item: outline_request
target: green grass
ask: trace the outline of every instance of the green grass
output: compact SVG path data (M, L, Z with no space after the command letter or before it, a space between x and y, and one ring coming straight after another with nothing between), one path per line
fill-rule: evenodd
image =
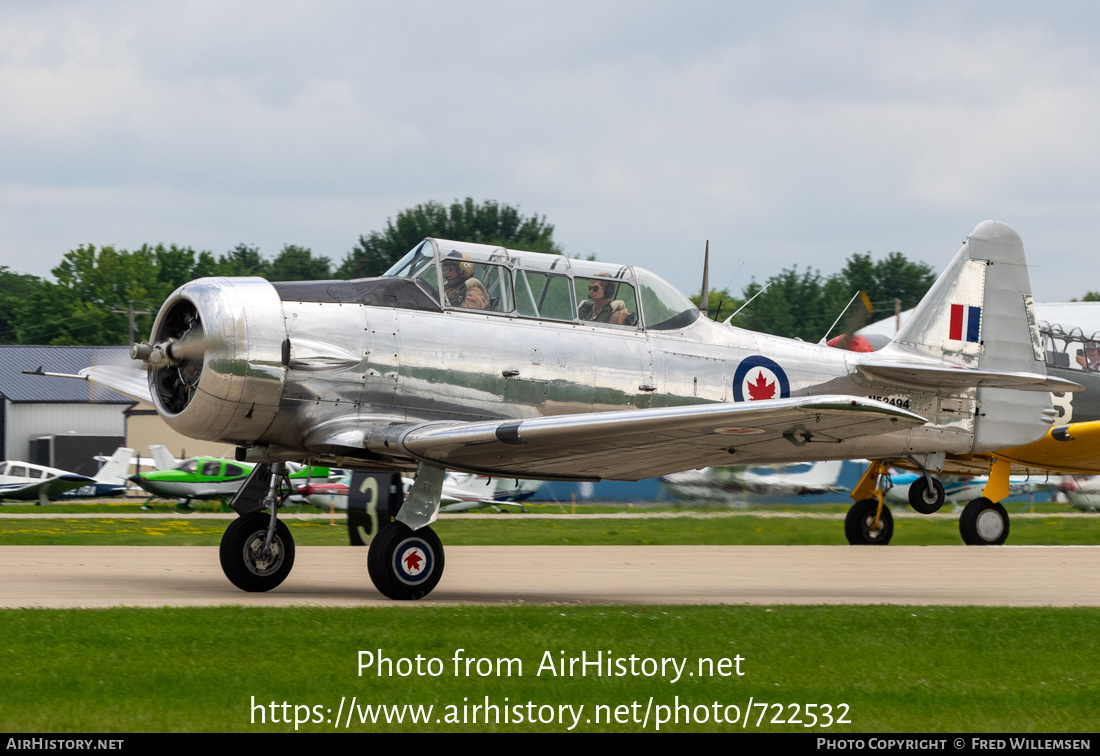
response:
M551 515L572 513L578 514L689 512L709 513L726 511L771 513L778 512L843 514L847 512L851 502L812 504L793 503L755 504L733 507L722 505L682 505L664 501L633 504L612 504L594 503L572 504L568 502L527 503L523 505L530 513ZM162 513L175 513L177 502L173 500L153 499L145 510L145 499L134 499L55 502L43 507L29 502L2 502L0 514L87 513L113 514L147 512ZM1066 513L1076 511L1067 503L1045 502L1030 503L1012 498L1003 503L1010 514L1022 512ZM229 512L229 508L217 501L195 501L191 505L197 513ZM320 513L318 509L309 505L291 504L282 510L292 513ZM511 512L519 512L520 505L503 504ZM473 514L494 515L490 510L482 510Z
M433 526L446 545L796 545L845 543L842 519L779 518L763 515L705 519L681 518L573 519L551 516L491 516L463 519L443 519ZM101 518L25 518L0 520L0 545L217 545L229 521L195 519L182 515L177 519ZM1008 543L1015 545L1076 545L1100 543L1100 518L1066 518L1053 513L1043 518L1013 518ZM961 543L956 519L924 517L895 518L894 545L956 545ZM332 525L328 519L301 521L287 519L287 523L298 545L342 545L347 543L346 523L340 518Z
M647 723L592 723L596 705L627 706L639 701L639 720L652 696L654 706L691 705L738 705L743 719L736 724L663 724L666 731L740 731L748 701L783 705L781 720L793 714L792 704L832 704L834 718L844 702L851 722L827 728L771 723L779 710L771 705L758 728L759 706L753 708L747 731L854 732L1094 732L1100 729L1100 666L1089 642L1100 620L1100 609L1053 609L905 607L439 607L406 605L364 609L223 607L198 609L16 610L1 611L0 729L11 732L287 731L295 726L270 722L270 703L288 703L291 720L298 704L332 719L345 697L344 719L353 695L358 705L432 704L429 724L361 724L355 716L349 731L565 731L563 724L461 724L462 706L477 703L553 705L585 705L579 731L654 731L655 707ZM688 659L683 678L674 683L659 676L536 676L545 651L555 661L565 657L609 652L615 657ZM441 676L357 675L357 653L380 651L384 657L442 659ZM455 676L452 658L460 647L467 658L520 658L523 676ZM742 676L687 676L701 658L732 659L740 654ZM440 723L448 705L457 706L459 724ZM302 725L304 731L334 731L332 723ZM264 724L252 709L253 696L263 707Z

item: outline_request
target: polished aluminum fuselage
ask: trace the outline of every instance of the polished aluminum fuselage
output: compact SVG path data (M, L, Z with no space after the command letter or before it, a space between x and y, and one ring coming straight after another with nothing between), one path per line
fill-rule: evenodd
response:
M271 283L259 278L208 278L189 282L173 293L158 314L150 343L132 349L160 414L174 429L197 438L237 444L239 458L258 461L305 459L376 470L410 470L419 464L518 477L634 478L706 465L860 458L907 458L919 466L939 471L947 457L1032 443L1046 432L1054 415L1048 392L1080 389L1080 385L1046 376L1021 240L1009 227L990 221L978 225L891 344L871 356L755 333L708 321L678 290L641 268L427 238L380 278L344 281ZM443 271L477 285L478 296L454 297Z
M747 358L765 356L783 368L792 397L820 394L870 396L899 404L932 421L924 427L839 443L791 447L789 455L772 461L902 456L918 452L969 452L973 426L974 391L940 395L916 392L900 394L878 390L861 379L849 363L852 353L721 325L701 318L677 331L646 331L595 324L561 323L456 310L431 312L359 305L282 301L285 335L274 317L264 338L271 348L285 337L291 344L279 404L271 425L254 439L222 439L283 450L303 449L306 433L354 419L362 424L509 419L703 403L738 401L733 383L739 365ZM747 454L730 462L761 461Z

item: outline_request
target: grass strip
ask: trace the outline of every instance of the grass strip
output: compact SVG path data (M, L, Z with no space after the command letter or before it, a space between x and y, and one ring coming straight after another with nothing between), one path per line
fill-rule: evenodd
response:
M841 519L777 518L763 515L707 519L653 518L579 520L559 517L491 516L467 519L444 519L432 526L446 545L822 545L846 544ZM229 520L187 519L185 514L178 519L152 520L121 517L105 518L41 519L25 518L0 520L0 545L218 545ZM1068 518L1053 514L1039 518L1013 518L1008 543L1014 545L1088 545L1100 543L1100 518ZM895 519L894 545L958 545L961 541L956 520L945 518L908 517ZM327 520L287 521L296 543L303 545L342 545L348 542L346 525L341 519L332 524Z
M0 611L0 682L4 688L0 728L10 732L293 732L296 712L300 731L533 731L562 732L574 720L558 706L584 707L576 731L655 731L657 714L679 715L680 723L664 722L660 731L905 732L1094 732L1100 729L1100 669L1088 643L1100 619L1100 609L933 607L434 607L416 604L381 608L206 608ZM579 674L551 674L546 667L583 654L619 660L638 674ZM366 706L432 706L427 722L396 721L393 709L367 711ZM359 651L391 658L393 672L379 676L373 667L358 676ZM471 724L472 706L487 699L494 709ZM672 658L684 666L677 681L667 663L662 675L659 660ZM728 660L725 676L713 671L699 659ZM817 725L809 728L806 704L816 704ZM496 659L518 659L510 677ZM454 664L457 648L473 665ZM413 673L398 675L405 657ZM824 728L826 703L834 724ZM836 721L843 710L846 703L848 724ZM332 721L344 700L340 726Z

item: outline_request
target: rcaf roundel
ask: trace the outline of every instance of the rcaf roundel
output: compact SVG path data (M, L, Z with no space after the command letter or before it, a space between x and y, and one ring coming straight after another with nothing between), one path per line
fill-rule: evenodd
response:
M403 582L410 584L416 584L430 575L433 567L433 556L431 550L418 538L412 537L401 543L394 553L394 563L397 577Z
M790 394L789 382L783 369L774 361L762 356L753 356L742 361L736 369L733 380L733 392L736 401L754 401L771 399L788 398Z

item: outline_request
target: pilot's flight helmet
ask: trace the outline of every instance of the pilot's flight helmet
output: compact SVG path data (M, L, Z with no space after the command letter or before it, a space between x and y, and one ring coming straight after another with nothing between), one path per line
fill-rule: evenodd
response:
M474 272L474 263L470 261L467 255L456 250L452 250L443 261L443 266L452 265L457 265L461 278L466 279L472 276Z
M604 279L597 281L603 288L606 299L614 299L617 292L617 283L609 279L610 279L610 274L606 273L597 273L595 278Z

